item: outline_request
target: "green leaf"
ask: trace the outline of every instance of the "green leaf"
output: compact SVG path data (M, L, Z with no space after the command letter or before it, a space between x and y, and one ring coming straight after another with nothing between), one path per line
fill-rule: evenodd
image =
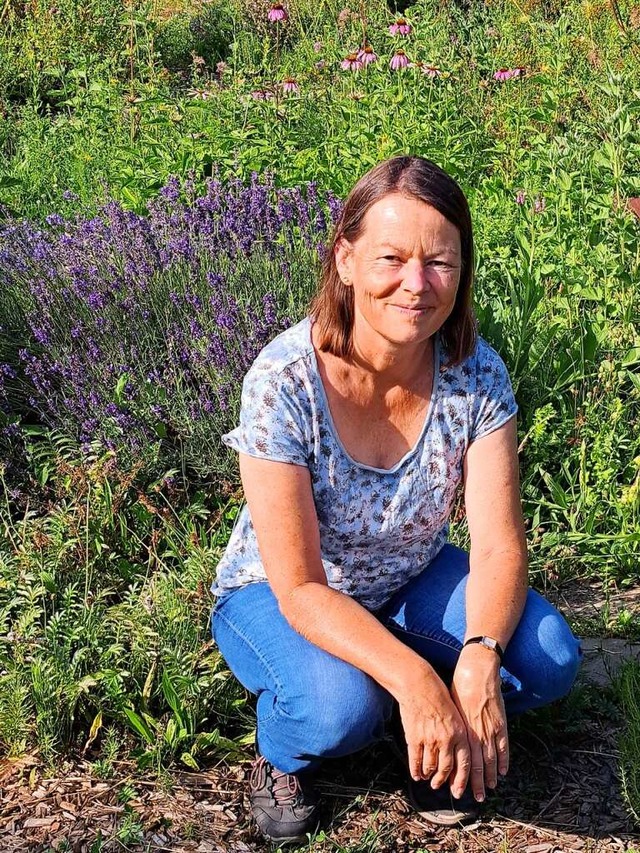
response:
M627 352L623 357L622 362L622 367L628 367L640 363L640 346L635 346L630 349Z
M199 766L192 755L188 752L184 752L180 757L181 762L190 768L196 771L199 771Z
M139 734L141 738L149 744L153 744L155 741L155 735L154 733L146 721L131 709L125 708L124 713L132 729Z
M164 669L161 680L162 691L165 698L177 719L182 727L187 728L185 719L184 710L181 705L180 700L166 670Z

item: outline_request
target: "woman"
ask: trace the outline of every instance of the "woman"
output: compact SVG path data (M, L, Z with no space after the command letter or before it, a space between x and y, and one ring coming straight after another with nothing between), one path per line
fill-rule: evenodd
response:
M568 692L578 670L579 646L560 614L527 585L526 541L518 491L516 405L506 371L498 355L476 333L471 304L473 245L469 208L460 187L438 167L423 158L400 156L378 165L358 182L347 199L325 259L322 282L308 318L281 334L262 351L244 380L239 427L224 438L238 452L246 503L218 568L212 632L230 668L247 689L257 694L257 754L250 780L251 809L262 833L277 841L300 839L317 826L318 806L310 781L322 758L351 753L381 738L397 707L406 745L411 800L427 819L446 824L473 817L486 793L509 768L507 716L550 702ZM449 519L459 483L463 484L471 544L470 556L446 543Z

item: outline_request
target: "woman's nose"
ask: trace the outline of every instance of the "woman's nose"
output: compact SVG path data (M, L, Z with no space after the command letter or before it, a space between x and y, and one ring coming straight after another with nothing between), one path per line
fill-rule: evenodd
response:
M410 261L406 264L405 271L405 275L403 283L404 287L411 292L418 293L430 289L427 266L418 261Z

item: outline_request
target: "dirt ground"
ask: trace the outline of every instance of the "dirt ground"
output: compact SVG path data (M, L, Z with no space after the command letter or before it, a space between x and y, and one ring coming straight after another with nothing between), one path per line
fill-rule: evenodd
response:
M468 853L557 853L564 851L599 853L640 850L640 826L633 823L622 802L616 747L620 724L619 713L607 688L584 681L565 702L522 719L512 730L512 768L477 823L464 829L435 829L413 813L404 797L404 769L386 742L353 758L327 762L318 783L325 803L322 831L302 850L359 853L408 853L412 851L464 851ZM47 776L36 756L0 764L0 852L68 850L84 853L103 851L197 851L201 853L251 853L267 849L247 818L244 779L249 763L213 766L201 773L177 773L161 780L138 772L133 761L117 762L112 779L99 780L87 761L70 762L54 777Z
M405 772L388 742L353 757L327 762L317 783L325 803L321 830L309 844L297 849L315 853L417 853L432 851L450 853L561 853L568 850L595 853L640 852L640 824L633 821L622 799L617 743L622 723L609 682L619 663L631 654L640 658L640 645L614 639L585 640L585 658L578 684L566 700L516 721L511 728L512 767L477 823L462 829L434 828L414 813L405 798ZM268 849L248 819L245 780L251 756L243 763L213 765L200 773L177 773L159 778L139 772L133 760L115 762L110 778L100 779L90 761L79 759L67 762L54 776L48 774L38 756L28 756L15 761L0 761L0 853L48 853L53 850L80 853L192 851L200 853L252 853ZM574 592L569 599L572 620L589 619L596 589L580 603ZM626 591L613 609L638 608L640 590ZM556 601L565 613L568 601Z

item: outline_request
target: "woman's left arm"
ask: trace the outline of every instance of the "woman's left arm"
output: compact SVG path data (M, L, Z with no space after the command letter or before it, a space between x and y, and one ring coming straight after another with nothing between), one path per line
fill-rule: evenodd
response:
M522 615L527 593L527 546L519 492L516 418L512 417L506 424L469 444L464 463L464 496L471 543L469 575L466 596L467 638L486 635L496 640L505 649ZM484 800L485 784L491 788L496 786L498 773L505 775L508 769L509 755L506 715L501 692L500 663L497 653L478 644L472 644L462 649L455 671L451 690L453 698L466 724L472 756L471 786L476 800Z

